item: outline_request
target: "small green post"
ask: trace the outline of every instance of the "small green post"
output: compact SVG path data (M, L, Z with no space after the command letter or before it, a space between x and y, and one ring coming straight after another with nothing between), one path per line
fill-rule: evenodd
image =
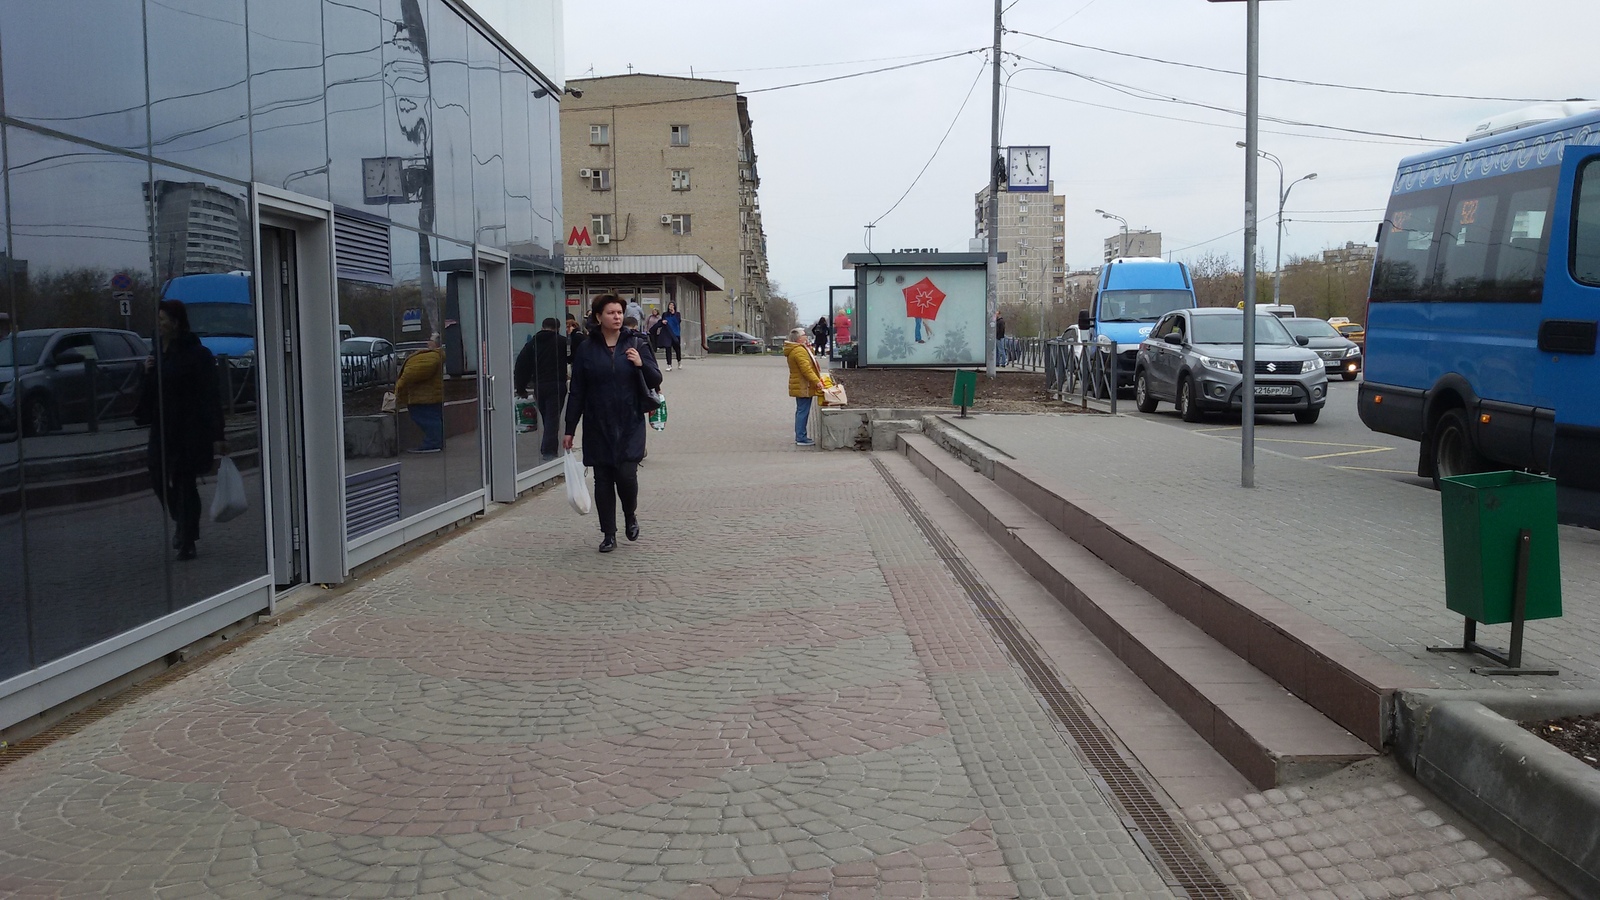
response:
M967 418L967 408L973 404L977 379L977 374L973 371L958 371L955 374L953 393L951 403L960 407L959 418Z

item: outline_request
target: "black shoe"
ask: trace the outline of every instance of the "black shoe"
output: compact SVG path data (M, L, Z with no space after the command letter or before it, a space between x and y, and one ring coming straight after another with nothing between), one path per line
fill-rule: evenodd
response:
M603 553L609 553L615 550L617 545L613 534L606 534L598 548L598 552Z
M638 540L640 533L640 529L637 521L625 523L625 535L630 542Z
M185 561L195 559L197 554L195 545L193 541L189 541L182 544L176 557L177 561Z

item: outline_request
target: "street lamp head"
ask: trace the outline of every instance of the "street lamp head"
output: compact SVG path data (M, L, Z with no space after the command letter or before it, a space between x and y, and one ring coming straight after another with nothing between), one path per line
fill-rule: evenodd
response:
M1093 211L1104 216L1108 214L1102 209L1097 208Z
M1236 147L1241 148L1246 148L1247 144L1243 141L1236 141Z
M1305 180L1314 180L1318 177L1317 173L1312 173L1305 176Z

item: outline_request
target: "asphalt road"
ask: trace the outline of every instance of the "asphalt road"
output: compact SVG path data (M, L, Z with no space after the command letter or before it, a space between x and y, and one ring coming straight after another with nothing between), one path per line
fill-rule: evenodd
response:
M1360 420L1355 406L1360 380L1348 382L1336 379L1329 382L1329 399L1317 423L1310 425L1297 424L1292 416L1257 416L1254 442L1258 453L1276 453L1316 461L1335 468L1370 473L1406 484L1431 489L1430 481L1415 476L1417 443L1370 431ZM1193 424L1182 422L1172 404L1162 403L1153 414L1140 414L1133 405L1131 393L1125 393L1119 400L1119 411L1236 442L1240 439L1240 416L1211 414L1204 422Z

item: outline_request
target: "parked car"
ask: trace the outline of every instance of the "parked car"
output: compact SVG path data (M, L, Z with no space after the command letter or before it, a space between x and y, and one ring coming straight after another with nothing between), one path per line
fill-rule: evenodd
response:
M705 339L709 353L753 353L758 354L764 352L765 346L761 339L741 331L722 331L710 335Z
M1327 373L1330 378L1336 374L1346 381L1354 380L1361 370L1362 356L1361 348L1352 341L1340 334L1336 326L1320 319L1295 317L1282 320L1292 336L1308 338L1309 343L1305 345L1323 359Z
M137 408L143 384L143 365L152 350L142 337L130 331L94 328L27 329L0 340L0 429L35 436L58 430L65 425L131 417Z
M392 383L395 379L397 368L397 357L395 345L386 339L375 337L352 337L341 342L340 349L342 380L344 390L355 390L376 385Z
M1220 308L1180 309L1164 315L1138 350L1135 375L1135 399L1140 412L1153 412L1161 400L1174 403L1185 422L1201 422L1206 412L1241 409L1244 311ZM1326 401L1327 381L1323 360L1305 346L1306 339L1293 337L1277 316L1258 312L1255 319L1255 409L1257 413L1293 413L1298 422L1305 424L1316 422Z

